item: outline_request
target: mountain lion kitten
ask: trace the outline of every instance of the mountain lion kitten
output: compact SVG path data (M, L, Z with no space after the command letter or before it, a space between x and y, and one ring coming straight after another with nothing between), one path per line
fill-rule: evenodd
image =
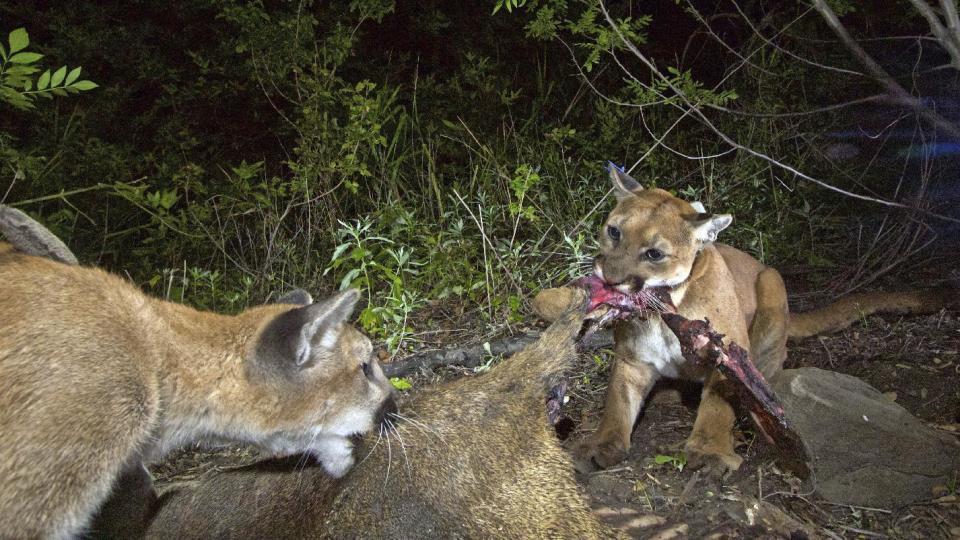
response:
M395 407L392 389L374 358L370 341L346 323L359 297L353 289L316 304L302 298L308 305L274 304L251 308L233 317L206 312L147 296L129 282L98 269L72 265L17 251L16 246L0 242L0 532L3 536L68 538L83 531L119 476L176 448L207 438L253 443L275 454L309 453L319 459L327 473L339 478L354 464L350 436L372 430L385 410Z
M358 456L364 456L348 474L336 481L301 462L270 461L233 470L216 471L171 487L164 495L162 507L150 523L146 538L200 539L317 538L433 539L462 538L602 538L618 536L593 514L575 480L572 464L547 419L544 403L547 392L576 358L575 341L584 320L585 294L569 295L565 313L534 343L479 376L462 378L422 389L405 404L403 415L391 415L396 423L379 437L369 434L358 446Z

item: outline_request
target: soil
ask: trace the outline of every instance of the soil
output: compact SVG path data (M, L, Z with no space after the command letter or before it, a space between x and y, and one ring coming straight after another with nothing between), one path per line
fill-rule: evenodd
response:
M741 468L718 486L683 466L682 447L694 424L698 388L675 384L658 385L637 423L628 459L612 469L578 476L579 481L603 519L638 538L960 538L960 472L923 503L892 509L851 507L831 504L804 490L803 482L775 466L770 449L757 439L748 420L740 419L738 453L746 459ZM960 313L942 312L928 317L871 316L843 332L792 343L786 367L814 366L850 374L864 379L934 428L960 437ZM608 350L582 355L570 376L565 417L558 426L559 435L571 442L594 428L601 412L612 355ZM412 325L416 328L456 328L415 335L416 350L477 341L477 333L463 328L482 328L483 322L460 306L436 305ZM158 484L188 478L213 468L234 466L258 459L257 451L247 448L231 447L214 451L184 450L153 469ZM474 370L453 366L408 378L416 389L448 378L474 375Z

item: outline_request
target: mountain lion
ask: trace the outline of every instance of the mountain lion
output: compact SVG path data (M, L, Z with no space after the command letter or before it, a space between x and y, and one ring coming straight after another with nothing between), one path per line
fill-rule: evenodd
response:
M715 242L717 235L733 221L731 215L708 215L699 203L690 204L660 189L645 189L635 180L611 165L610 173L618 203L606 220L600 241L600 254L594 262L594 274L626 294L648 287L667 286L679 314L691 319L708 319L716 330L749 351L754 362L767 379L781 369L786 356L786 338L807 336L844 327L863 315L881 311L919 312L940 310L947 299L938 293L876 293L853 295L823 309L790 316L785 288L780 274L740 250ZM722 391L723 376L708 368L684 362L676 336L656 317L622 322L614 329L616 361L610 379L603 416L596 432L574 449L579 469L606 468L624 459L629 448L633 426L649 391L660 377L682 378L705 383L692 433L686 444L687 464L692 468L705 467L715 477L738 468L742 460L735 452L732 430L736 414ZM560 306L566 305L570 289L547 289L534 299L534 310L547 320L553 320Z
M4 536L66 538L82 532L118 477L176 448L207 438L254 443L275 454L309 453L322 461L326 473L341 477L354 463L350 436L372 430L385 410L395 407L392 388L374 358L370 341L346 323L359 296L353 289L315 304L301 297L308 305L274 304L251 308L235 316L220 315L149 297L125 280L97 269L68 264L73 254L54 257L62 262L17 251L16 246L0 242L0 530Z
M164 504L149 525L147 538L401 538L604 538L618 535L603 525L592 512L574 478L573 465L548 422L544 402L547 391L576 357L575 341L583 322L584 294L568 296L571 306L536 342L477 377L465 377L420 390L404 406L403 414L392 417L395 426L379 435L368 434L358 448L359 463L344 477L336 481L301 463L269 461L242 468L212 473L174 485L163 496Z

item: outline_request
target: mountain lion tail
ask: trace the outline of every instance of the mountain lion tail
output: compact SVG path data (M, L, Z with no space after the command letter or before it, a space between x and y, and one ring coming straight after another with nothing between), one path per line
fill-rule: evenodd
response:
M886 293L882 292L860 293L847 296L828 306L810 311L790 314L788 333L789 338L801 338L841 330L859 319L875 313L890 313L913 314L934 313L944 308L958 305L957 299L960 291L953 289L942 288L938 289Z
M48 258L65 264L74 265L78 264L78 260L66 245L49 230L26 214L14 208L0 204L0 232L15 249L28 254Z

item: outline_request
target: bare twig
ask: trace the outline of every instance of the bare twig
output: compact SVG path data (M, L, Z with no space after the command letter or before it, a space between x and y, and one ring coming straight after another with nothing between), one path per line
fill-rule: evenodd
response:
M901 203L848 191L808 175L789 165L779 161L770 156L739 143L717 127L700 109L698 105L691 102L689 98L666 77L621 31L609 13L605 4L601 2L600 7L609 25L628 49L656 76L673 92L682 99L686 107L690 108L697 119L712 131L726 143L748 154L761 159L790 172L798 177L845 196L896 208L914 210L936 218L955 223L960 223L960 219L937 213L920 209Z
M852 38L846 28L839 20L836 14L825 0L814 0L814 6L828 25L840 39L844 45L865 68L870 75L885 89L893 102L902 106L913 109L922 118L933 126L954 137L960 138L960 128L924 105L922 101L909 93ZM929 9L921 0L910 0L915 6L920 4Z
M757 36L767 44L774 48L778 51L803 63L829 71L839 72L844 74L862 76L860 72L823 64L804 58L788 50L781 47L761 33L752 23L749 18L741 9L738 2L733 2L733 6L743 18L746 23ZM810 10L808 9L802 13L798 19L806 15Z
M929 4L924 0L909 0L914 7L927 21L931 31L936 38L938 43L947 51L951 58L951 63L955 69L960 69L960 32L956 6L953 0L941 0L940 4L943 9L949 28L943 26L940 20Z

